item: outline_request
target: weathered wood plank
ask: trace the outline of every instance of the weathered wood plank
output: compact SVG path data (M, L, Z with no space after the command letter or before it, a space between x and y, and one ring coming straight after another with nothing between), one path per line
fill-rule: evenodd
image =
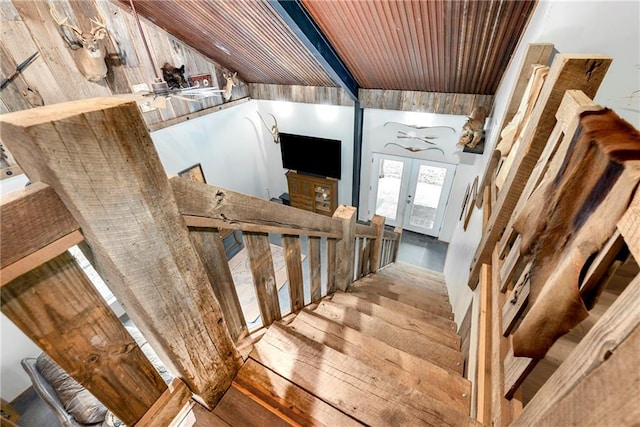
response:
M317 104L323 104L349 106L354 106L353 101L347 93L342 88L338 87L297 86L293 85L282 85L255 83L249 83L249 90L251 98L256 99L283 101Z
M358 281L357 288L369 292L376 293L382 296L393 299L435 314L439 315L448 319L453 319L451 308L448 302L426 296L421 292L407 292L407 287L401 287L401 285L390 285L381 281L376 277L365 277Z
M130 425L139 420L162 394L167 386L118 319L69 253L65 253L20 277L3 287L1 294L2 312L69 374L82 384L123 421Z
M219 302L223 313L224 321L230 333L232 340L237 341L241 336L247 332L247 327L228 262L226 258L226 253L220 233L216 230L212 229L200 229L196 228L189 230L190 238L200 257L210 282L215 295Z
M358 297L357 294L337 292L326 300L354 309L364 314L382 319L405 330L414 332L415 333L437 341L455 350L460 350L461 338L458 334L452 331L448 331L420 320L412 318L408 316L390 309Z
M476 419L484 425L489 425L491 421L492 389L492 364L491 360L492 342L492 330L491 332L492 318L491 304L493 287L492 286L491 268L485 263L482 268L480 279L481 293L480 310L478 346L476 400Z
M310 289L311 299L311 303L316 303L322 298L321 291L321 238L317 237L309 237L309 263L311 287Z
M337 250L337 240L329 238L327 241L327 294L330 294L336 291L336 279L337 262L336 258Z
M0 285L3 286L22 275L47 262L62 254L70 248L75 245L82 243L85 240L80 232L76 230L69 234L58 239L38 250L5 267L0 270Z
M386 321L357 311L357 310L324 300L315 308L314 312L329 319L364 333L406 352L422 358L432 363L456 373L462 374L464 361L461 353L430 338L407 331Z
M611 58L602 55L576 54L556 54L536 105L531 113L531 117L524 131L522 143L519 147L506 181L499 194L496 205L492 207L492 215L478 247L471 268L468 284L472 289L476 287L481 264L490 262L493 249L503 232L511 216L531 173L537 162L556 123L555 115L567 89L581 90L589 97L593 98L602 81L611 62Z
M526 357L518 357L514 356L513 351L510 345L504 359L503 367L504 371L504 397L507 399L511 399L530 373L531 373L540 360Z
M636 328L603 363L591 372L564 396L557 399L551 408L544 413L537 414L536 425L551 426L569 425L590 426L596 427L605 425L616 426L629 426L637 424L640 417L640 406L637 399L637 393L640 388L640 369L637 369L638 351L640 347L640 329Z
M79 226L52 188L42 183L37 182L25 188L3 196L0 208L0 233L2 237L0 241L0 268L4 268L9 265L59 239L79 229Z
M356 421L293 383L256 362L249 358L234 380L233 386L292 425L356 426L362 425Z
M546 65L548 64L554 49L554 45L549 43L529 43L521 63L518 75L518 79L511 94L504 117L504 123L509 123L517 111L531 75L531 67L536 64Z
M467 115L476 105L484 105L489 112L493 103L493 95L486 95L451 93L424 92L414 91L368 89L360 89L359 90L359 97L361 108L370 108L390 110L411 111L458 115Z
M393 378L386 376L355 359L307 338L276 323L256 346L250 357L340 410L366 424L374 426L393 425L477 425L474 420L430 397L398 382Z
M626 212L620 220L617 226L625 241L631 253L639 264L640 262L640 191L636 191L634 198L631 203Z
M340 223L332 218L298 209L206 184L193 182L177 177L169 179L179 209L182 214L189 217L187 222L189 226L239 229L243 231L268 232L296 235L300 234L325 237L338 237L342 235Z
M520 254L520 247L521 237L522 236L518 235L513 243L512 247L507 256L502 264L501 269L500 277L502 282L500 285L500 291L505 292L511 283L516 273L518 267L522 258Z
M285 259L287 270L289 293L292 312L296 312L303 308L304 304L304 296L302 268L300 239L296 236L287 235L283 235L282 239L285 255Z
M404 274L395 269L395 262L386 269L382 270L380 274L370 275L362 279L362 284L378 284L384 288L388 288L397 293L406 293L420 299L431 302L434 305L450 310L451 308L446 290L445 285L438 282L435 283L430 280L421 280L417 275L411 276L408 274Z
M470 405L470 382L460 376L408 353L402 351L372 337L361 333L354 329L329 320L310 311L304 309L288 327L293 330L315 341L328 346L394 378L410 387L415 388L459 411L468 414Z
M235 100L223 104L217 105L192 112L157 123L151 124L147 126L149 132L152 132L171 126L190 120L227 109L233 107L237 106L249 101L249 98L243 98Z
M454 321L450 317L443 317L437 314L432 313L413 306L378 294L374 292L370 292L359 287L351 287L348 292L360 298L389 309L393 311L430 324L446 331L456 332L457 327Z
M444 276L442 273L430 270L403 262L395 262L387 268L381 271L379 275L391 277L393 280L406 279L409 283L414 282L418 282L418 285L439 293L446 296L447 292Z
M195 394L211 406L219 399L239 367L240 360L226 327L218 324L223 315L198 255L190 241L188 231L175 203L166 175L135 103L111 98L93 98L1 115L4 140L31 180L45 182L53 188L75 218L93 252L97 270L109 285L114 295L128 307L128 314L150 342L168 368L177 373Z
M335 266L335 285L338 290L346 291L353 281L354 273L355 232L356 210L354 207L340 205L334 213L332 219L340 219L342 230L342 236L336 241Z
M250 262L252 276L263 324L263 326L269 326L274 321L282 318L279 303L274 269L268 234L264 233L243 232L243 238Z
M250 426L263 426L286 427L291 425L289 422L243 393L233 384L227 391L224 396L216 406L212 412L233 427Z
M164 392L155 402L140 420L136 423L136 427L162 427L170 425L183 408L187 405L192 396L191 392L184 382L177 378L175 378Z
M519 318L527 307L530 288L529 271L532 265L528 263L514 287L514 288L508 295L505 303L502 309L502 320L503 334L506 338L512 332Z
M375 214L370 223L375 227L376 231L376 235L374 238L374 245L372 249L371 256L370 273L376 273L379 269L380 265L380 261L382 246L382 238L384 231L384 225L386 218Z
M513 418L517 408L515 402L508 401L504 396L504 379L505 373L503 369L503 362L507 353L507 338L502 336L502 321L501 310L506 298L504 294L500 292L498 288L500 281L498 257L496 248L493 257L493 262L491 265L492 282L491 303L492 320L491 323L491 388L492 392L491 397L491 415L492 425L497 426L505 426L509 425Z
M620 350L620 346L640 325L640 275L637 275L575 348L570 355L542 387L525 407L520 417L515 420L514 425L525 426L536 425L541 416L553 410L554 406L580 386L582 381L604 364L610 363L611 355ZM616 394L614 396L619 405L621 400L633 399L633 396ZM586 412L595 411L594 405L582 406ZM631 375L628 371L629 365L623 367L627 375ZM635 352L637 358L637 346Z
M355 230L355 237L360 238L369 238L373 239L377 237L377 232L376 228L371 225L356 223Z

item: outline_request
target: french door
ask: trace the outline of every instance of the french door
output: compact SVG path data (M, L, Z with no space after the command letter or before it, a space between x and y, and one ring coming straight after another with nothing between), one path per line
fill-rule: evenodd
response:
M452 164L374 153L373 158L369 206L375 207L375 214L386 216L386 224L435 237L438 237L444 217L447 202L455 174L456 166Z

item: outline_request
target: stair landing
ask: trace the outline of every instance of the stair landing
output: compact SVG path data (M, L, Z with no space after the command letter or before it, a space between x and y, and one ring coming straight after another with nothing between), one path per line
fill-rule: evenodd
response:
M469 416L470 400L470 382L462 377L463 358L442 275L408 264L396 263L375 274L363 278L354 283L347 293L339 292L326 297L318 304L304 309L287 322L275 322L255 346L227 393L213 411L221 425L240 426L318 425L335 426L368 425L376 426L409 425L465 426L479 424Z

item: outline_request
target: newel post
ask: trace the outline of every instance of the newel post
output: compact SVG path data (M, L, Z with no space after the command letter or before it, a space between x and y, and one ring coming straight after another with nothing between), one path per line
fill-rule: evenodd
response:
M375 239L371 255L370 270L371 273L375 273L379 270L380 257L384 232L384 225L386 218L383 216L378 215L374 215L371 221L371 225L376 228L376 239Z
M190 240L186 225L178 209L165 172L135 102L112 98L97 98L75 101L2 115L2 138L31 180L44 182L53 188L79 225L94 256L97 270L164 362L207 406L213 406L230 385L241 364L241 359L229 335L221 309L200 259Z
M356 209L355 207L340 205L333 214L333 217L341 220L342 224L342 238L336 241L336 273L335 280L336 286L339 290L346 291L349 286L353 281L354 273L355 251L355 237Z

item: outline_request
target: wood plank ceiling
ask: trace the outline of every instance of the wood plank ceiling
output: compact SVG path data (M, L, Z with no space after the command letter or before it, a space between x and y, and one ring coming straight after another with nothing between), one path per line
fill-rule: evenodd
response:
M512 1L440 0L357 1L299 0L362 88L474 94L494 94L511 56L536 4L535 0ZM203 0L168 2L164 1L134 0L136 9L142 15L228 69L236 71L244 81L251 83L334 87L339 85L314 57L305 45L287 25L267 0ZM119 0L127 5L129 0Z

